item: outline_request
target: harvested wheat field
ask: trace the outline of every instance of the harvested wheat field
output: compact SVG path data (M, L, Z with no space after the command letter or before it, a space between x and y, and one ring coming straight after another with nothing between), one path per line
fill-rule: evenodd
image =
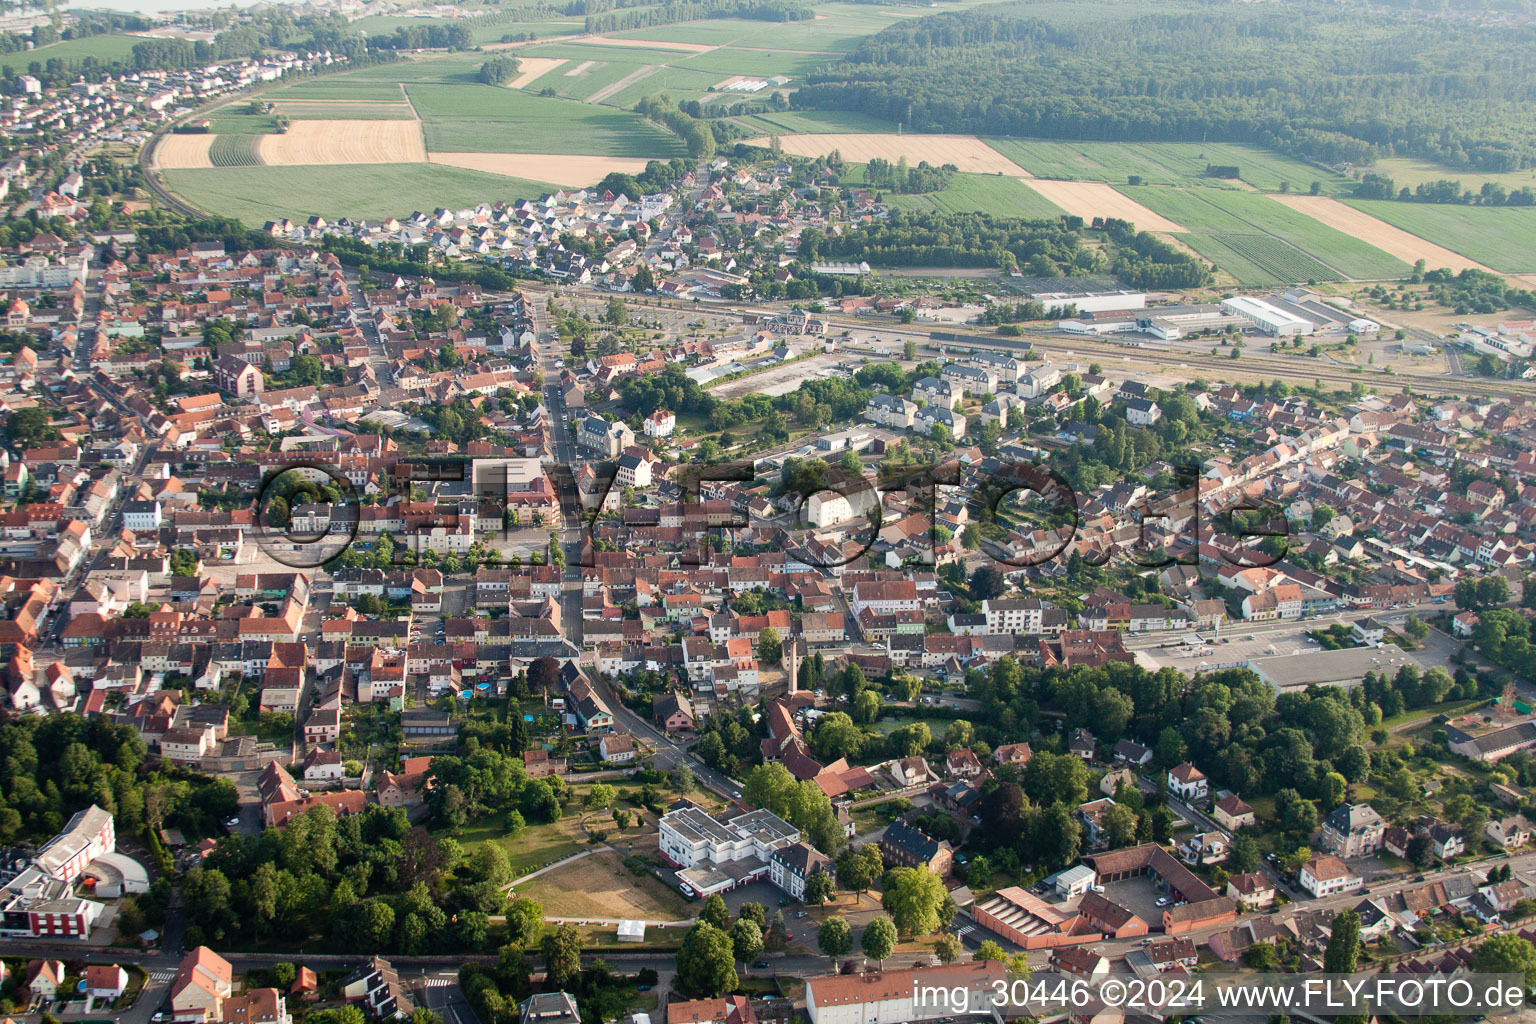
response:
M209 168L214 167L209 154L215 137L211 134L172 134L162 136L152 157L155 168L176 169Z
M644 170L647 160L635 158L577 155L478 153L474 152L440 152L430 154L429 161L483 172L552 183L569 187L579 187L594 184L612 172L636 174Z
M1489 270L1485 265L1387 223L1355 208L1327 197L1292 195L1271 195L1272 198L1337 230L1354 237L1411 264L1422 258L1429 269L1446 269L1456 272L1466 269Z
M649 873L637 876L626 869L619 854L606 849L571 862L530 880L516 884L513 895L537 899L551 917L582 917L660 921L688 920L692 915L691 908L679 895Z
M567 62L565 58L550 58L518 57L520 74L507 85L512 88L524 88L540 77Z
M1138 230L1161 232L1185 232L1185 228L1161 216L1106 184L1087 182L1040 179L1030 179L1029 186L1063 210L1090 221L1095 217L1117 218L1133 223Z
M286 133L262 136L258 153L263 164L277 166L423 162L427 159L419 123L413 120L296 120Z
M903 157L912 165L925 161L934 166L953 164L962 172L1001 174L1021 178L1030 178L1029 173L974 136L934 134L831 133L827 134L795 134L778 136L783 152L798 156L815 157L838 151L844 160L859 163L878 158L894 162ZM768 147L769 137L748 140L749 145Z
M586 45L600 45L658 50L670 50L682 52L697 53L709 52L719 47L713 45L673 41L592 36L574 39L570 41Z

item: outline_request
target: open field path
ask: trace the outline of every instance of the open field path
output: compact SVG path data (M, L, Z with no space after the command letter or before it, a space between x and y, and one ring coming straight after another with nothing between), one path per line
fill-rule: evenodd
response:
M584 102L591 104L600 103L631 85L655 73L666 65L646 65L626 76L598 90L587 97Z

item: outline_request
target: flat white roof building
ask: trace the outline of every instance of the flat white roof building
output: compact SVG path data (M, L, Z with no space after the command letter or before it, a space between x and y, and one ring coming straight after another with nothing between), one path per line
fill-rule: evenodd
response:
M1222 308L1249 321L1261 330L1278 337L1292 337L1310 335L1315 330L1315 325L1264 300L1248 296L1236 296L1222 301Z

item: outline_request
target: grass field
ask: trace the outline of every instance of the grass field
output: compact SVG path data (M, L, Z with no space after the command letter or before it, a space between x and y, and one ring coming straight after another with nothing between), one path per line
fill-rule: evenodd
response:
M1243 182L1264 191L1279 191L1283 181L1296 191L1306 191L1312 181L1320 181L1325 192L1342 191L1351 185L1346 177L1255 146L1221 143L1145 143L1071 142L1002 138L988 138L990 144L1037 176L1125 184L1135 174L1146 184L1240 188L1236 182L1205 176L1207 165L1237 166Z
M0 55L0 63L10 66L19 73L24 71L32 61L45 63L51 59L70 61L82 61L91 57L104 64L127 62L131 59L133 45L145 41L142 37L126 35L99 35L80 39L63 41L29 51L21 51Z
M957 174L947 189L939 192L914 195L886 194L886 202L895 208L912 211L966 212L979 211L999 216L1031 218L1054 218L1062 215L1063 211L1017 178L995 175Z
M480 844L494 843L506 850L513 869L519 873L526 873L567 857L587 847L586 836L580 827L581 813L572 813L553 823L527 826L515 835L508 834L504 817L498 814L480 820L456 832L445 833L457 839L469 854Z
M1437 164L1405 157L1382 158L1370 167L1362 170L1386 175L1394 180L1398 188L1415 186L1428 182L1442 180L1459 181L1465 187L1477 192L1484 184L1497 184L1511 190L1527 187L1536 188L1536 167L1502 173L1486 173L1452 168Z
M1351 201L1347 204L1410 233L1437 243L1496 270L1507 273L1526 273L1536 270L1536 208L1478 207L1387 201Z
M1188 239L1192 247L1246 283L1275 283L1260 280L1255 268L1282 282L1344 278L1368 280L1399 277L1410 269L1406 263L1384 251L1261 194L1213 189L1175 189L1159 187L1126 187L1121 190L1153 210L1214 241ZM1255 235L1270 235L1290 245L1313 262L1305 262L1268 243L1257 242ZM1314 265L1318 262L1334 269L1332 274Z
M567 153L645 158L680 156L684 151L679 139L634 113L507 89L493 90L482 87L411 84L407 88L424 125L428 150L447 152L502 152Z
M402 216L418 209L429 211L443 206L457 208L485 202L531 198L554 190L554 185L441 165L425 164L375 164L355 166L222 167L164 171L163 176L169 189L204 210L238 218L248 227L259 227L267 220L283 217L296 218L318 215L328 218Z
M695 911L680 895L650 874L637 875L627 870L620 855L604 849L516 886L515 895L536 899L541 903L547 916L635 919L658 921L687 920Z

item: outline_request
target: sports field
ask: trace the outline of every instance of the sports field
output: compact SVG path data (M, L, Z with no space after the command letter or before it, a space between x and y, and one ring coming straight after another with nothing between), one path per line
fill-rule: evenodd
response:
M1060 217L1064 211L1046 199L1025 182L1011 176L970 174L963 173L955 176L947 188L938 192L909 195L886 193L885 200L891 207L911 211L969 212L978 211L1000 216L1036 219Z
M1422 239L1430 239L1467 258L1503 273L1529 273L1536 270L1536 208L1461 206L1392 201L1352 201L1346 205Z
M557 185L429 163L407 164L329 165L295 167L252 166L167 170L162 173L168 189L205 211L238 218L249 227L259 227L266 221L284 217L298 219L317 214L326 218L403 216L419 209L428 211L441 207L461 208L479 203L534 197L555 190Z

